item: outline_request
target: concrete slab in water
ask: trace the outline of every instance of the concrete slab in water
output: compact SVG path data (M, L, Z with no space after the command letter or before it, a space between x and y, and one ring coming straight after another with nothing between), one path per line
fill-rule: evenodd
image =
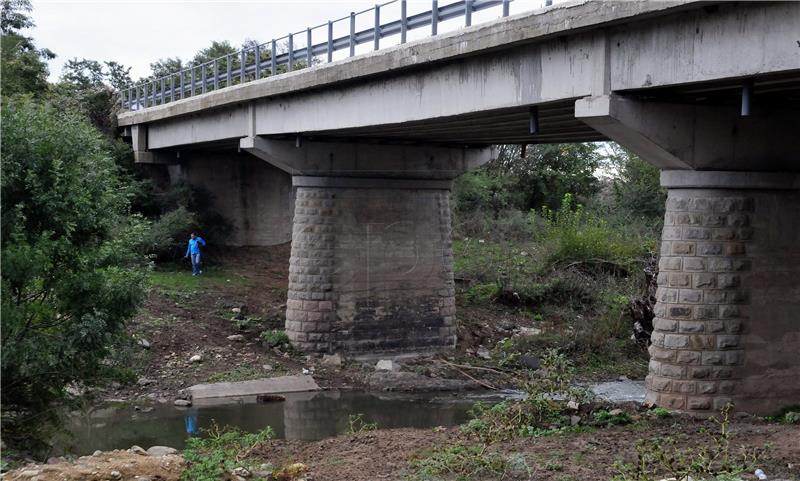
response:
M294 376L287 376L238 382L226 382L196 385L187 389L193 400L228 397L242 397L266 394L277 394L321 390L312 377L305 375L298 375Z

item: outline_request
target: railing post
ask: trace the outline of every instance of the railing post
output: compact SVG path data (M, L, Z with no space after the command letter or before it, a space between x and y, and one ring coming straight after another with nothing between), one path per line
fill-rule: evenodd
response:
M132 110L133 109L133 105L134 87L129 87L128 92L128 110Z
M307 66L309 69L312 65L313 58L312 45L312 33L311 28L307 28Z
M201 66L201 81L202 85L201 89L201 93L206 93L207 83L207 68L206 70L207 63L203 63Z
M433 36L437 35L438 29L438 0L432 0L431 17L431 35Z
M195 77L196 75L195 70L195 66L192 64L190 64L190 84L191 82L190 89L190 96L195 96L195 85L196 81Z
M380 46L381 31L380 16L380 5L376 4L374 9L375 11L374 40L374 50L379 50Z
M244 47L241 51L241 55L240 76L240 82L241 84L245 83L245 77L246 55L246 50Z
M328 21L328 29L327 52L327 60L329 63L332 62L333 50L333 23L330 21Z
M231 55L230 53L226 55L226 87L230 87L232 84L232 62Z
M505 17L509 16L510 10L510 0L502 0L502 16Z
M165 90L166 90L165 86L165 82L166 82L164 77L162 77L161 80L160 92L161 92L160 100L160 104L164 104L166 99L165 98Z
M293 35L291 32L288 36L288 62L287 71L293 71L294 56Z
M406 43L407 33L407 0L401 0L401 38L400 43Z
M143 107L147 109L148 97L147 82L143 83Z
M465 0L465 26L469 27L470 25L471 27L472 20L473 0Z
M255 78L256 80L260 79L260 56L261 54L260 49L260 45L257 44L254 49L255 59Z
M214 90L218 90L219 89L219 85L218 64L218 59L215 58L213 61L213 80Z
M350 16L350 22L349 45L349 56L351 57L355 55L355 13L351 11Z
M184 71L182 69L179 73L180 94L180 99L184 99L185 97L184 75Z
M271 75L276 75L277 71L277 52L276 41L273 39L271 42Z
M174 74L170 74L170 102L174 102L175 100L175 81Z

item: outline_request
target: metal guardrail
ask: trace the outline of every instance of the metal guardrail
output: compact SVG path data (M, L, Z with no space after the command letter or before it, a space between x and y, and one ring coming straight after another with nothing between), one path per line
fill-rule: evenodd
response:
M167 103L204 93L260 79L264 74L273 75L312 65L317 58L327 55L327 62L332 62L334 52L349 49L349 57L355 56L355 46L372 42L374 50L379 50L381 39L400 34L400 44L406 43L407 31L430 26L432 36L437 35L439 22L461 17L465 18L465 26L472 25L472 13L501 5L503 18L508 16L511 0L461 0L439 7L437 0L432 0L431 11L407 16L407 0L392 0L359 12L353 12L348 16L278 38L266 43L246 47L241 50L198 65L193 65L172 74L137 84L120 92L120 103L123 110L137 110ZM401 19L381 24L381 8L400 2ZM374 11L374 27L356 32L356 17ZM349 21L349 34L334 39L333 33L335 23ZM327 41L316 44L312 44L312 32L327 27ZM306 47L294 49L294 38L306 34ZM285 41L287 45L286 51L279 53L279 44Z

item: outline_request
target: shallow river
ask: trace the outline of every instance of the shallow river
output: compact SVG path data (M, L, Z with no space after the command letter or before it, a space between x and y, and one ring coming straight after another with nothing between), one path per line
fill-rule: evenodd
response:
M182 449L187 437L215 424L235 426L247 431L256 431L270 425L278 438L316 440L344 433L347 429L349 415L362 414L365 421L376 422L379 428L454 426L468 419L468 410L481 395L459 396L439 393L435 395L397 395L386 393L370 393L355 391L325 391L318 392L286 394L285 401L260 403L254 399L198 404L189 408L177 408L170 405L157 405L149 412L137 411L132 405L120 405L100 408L71 417L67 427L71 435L58 443L58 454L68 452L79 455L91 454L95 450L127 449L135 444L145 449L156 444Z

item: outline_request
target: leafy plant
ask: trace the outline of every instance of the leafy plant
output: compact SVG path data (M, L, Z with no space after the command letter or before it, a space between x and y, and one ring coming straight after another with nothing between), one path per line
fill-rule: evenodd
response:
M255 433L246 433L240 430L232 428L221 428L215 425L205 433L206 437L197 437L189 438L183 454L186 464L186 468L182 474L181 479L185 481L218 481L239 466L251 470L258 465L255 460L247 459L252 453L264 445L275 436L273 430L269 427Z
M348 417L348 425L346 433L351 435L364 432L375 431L377 428L377 422L367 422L364 418L364 414L358 413L360 414L350 415Z
M287 333L283 330L268 330L261 333L260 337L266 346L271 347L278 347L284 345L289 344L289 339Z
M479 476L489 476L495 479L500 479L510 472L530 473L530 469L524 459L518 456L509 457L493 451L489 451L486 446L457 444L438 448L425 457L412 461L412 473L408 476L408 480L419 481L429 481L454 476L458 479L473 479Z
M629 424L632 422L629 416L625 412L621 412L612 414L612 413L606 410L599 410L592 413L595 420L601 423L604 423L609 426L618 425L624 425Z

